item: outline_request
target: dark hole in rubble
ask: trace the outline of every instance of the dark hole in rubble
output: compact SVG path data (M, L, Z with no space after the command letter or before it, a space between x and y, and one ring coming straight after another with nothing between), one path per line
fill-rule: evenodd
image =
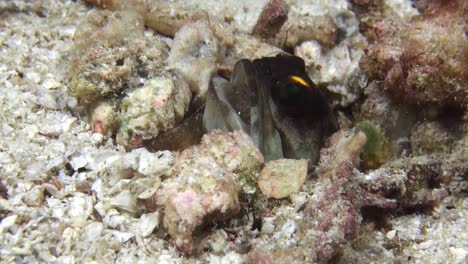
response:
M388 228L387 218L388 210L372 206L367 206L362 208L361 207L361 212L363 219L363 223L372 223L374 224L376 229L383 229Z
M124 64L124 60L125 59L121 58L117 60L116 63L117 66L123 66Z

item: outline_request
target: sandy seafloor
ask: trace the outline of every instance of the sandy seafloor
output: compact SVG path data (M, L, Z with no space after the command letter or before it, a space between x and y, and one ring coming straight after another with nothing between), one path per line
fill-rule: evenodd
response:
M5 263L126 263L243 263L242 256L236 252L206 253L191 258L183 257L174 246L165 240L151 236L143 237L138 234L139 219L125 220L126 215L122 214L120 221L136 228L123 229L105 217L97 217L94 209L96 198L94 192L81 190L77 183L86 180L91 187L99 180L99 176L71 170L68 164L76 155L87 152L123 150L110 141L105 141L101 135L91 133L90 125L83 118L68 110L73 101L67 94L67 70L73 43L73 35L80 20L93 7L80 1L53 0L41 1L8 1L2 0L0 6L0 180L0 262ZM466 263L468 254L468 199L449 197L430 212L409 214L392 219L392 230L373 231L370 235L374 238L374 243L355 250L361 251L376 263L383 263L398 257L410 263ZM45 179L58 179L63 185L60 193L54 193L53 184L43 185ZM390 240L394 241L392 249L384 247Z

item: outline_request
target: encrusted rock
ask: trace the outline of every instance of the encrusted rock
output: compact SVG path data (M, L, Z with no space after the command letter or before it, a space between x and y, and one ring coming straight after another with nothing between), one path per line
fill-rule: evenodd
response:
M201 227L204 224L227 219L239 212L240 208L238 197L239 186L235 181L235 176L231 173L227 171L211 157L204 157L193 160L186 160L187 163L181 164L181 171L178 172L177 177L174 181L164 182L162 193L168 196L165 205L163 223L168 232L174 240L179 249L183 252L189 254L193 252L192 237L193 233L197 227Z
M301 160L284 159L280 160L275 160L267 162L260 173L258 179L258 186L264 195L277 199L284 198L299 190L305 181L307 174L307 167L308 161L303 159Z
M190 148L182 152L171 170L172 177L163 182L162 189L157 195L157 203L162 205L164 209L163 224L179 249L186 254L196 253L197 247L193 244L195 232L207 224L228 219L239 212L240 208L239 199L240 186L234 173L246 173L259 167L263 161L263 157L250 139L244 132L238 131L225 134L217 129L203 137L202 144Z
M466 5L465 1L428 1L438 3L446 3L436 5L419 16L415 16L409 21L392 17L386 18L372 24L371 31L367 33L372 43L366 50L366 56L362 57L360 64L370 77L376 79L384 81L384 87L396 97L410 103L440 107L448 107L466 110L468 106L468 93L466 88L468 84L468 74L465 66L468 60L468 48L466 44L466 20L465 15Z
M167 46L157 37L144 37L144 26L142 18L137 12L126 12L94 11L88 16L87 21L75 32L75 43L76 55L72 62L71 73L71 82L69 90L70 94L78 98L81 103L88 105L103 98L113 98L126 88L138 87L140 83L140 77L157 74L168 54Z
M184 76L188 81L192 91L201 98L204 98L211 78L217 70L216 65L220 51L219 42L210 27L208 21L200 21L183 26L176 34L171 48L171 52L168 59L168 65L181 71Z
M287 207L275 209L291 214L290 218L296 217L301 221L284 220L281 214L277 214L270 226L270 233L274 234L275 243L264 243L271 239L271 234L265 234L258 242L258 247L254 247L248 255L248 259L273 263L286 261L296 263L327 263L333 256L340 245L355 238L358 232L362 218L359 210L365 206L374 206L384 208L394 208L398 205L395 200L386 198L387 193L383 190L401 195L405 194L405 187L403 183L406 179L405 174L395 170L395 175L400 177L390 177L390 181L384 177L373 185L375 189L371 192L365 191L354 178L359 161L360 154L366 142L366 135L361 132L356 133L342 130L332 135L326 147L321 152L321 156L317 171L319 178L310 191L310 196L302 213L289 212ZM290 250L292 244L294 249Z
M265 6L262 11L253 30L253 35L257 35L264 38L273 37L276 35L287 18L288 14L289 8L285 1L281 0L270 0Z
M117 142L129 148L135 148L141 146L143 140L155 138L160 133L172 128L176 122L181 120L188 109L191 97L191 93L187 84L180 74L174 72L164 77L154 78L145 83L145 85L130 92L122 101L120 119L121 124L117 136Z
M355 117L359 121L364 121L366 120L382 128L385 132L388 135L393 139L401 137L409 137L410 135L411 129L416 122L417 116L414 109L404 105L399 104L393 100L383 89L382 84L375 82L371 82L364 91L364 95L367 97L361 106L360 113Z
M451 129L449 130L442 125L441 123L432 121L434 122L424 122L417 125L412 129L411 138L411 146L413 155L418 155L427 154L435 152L450 152L450 151L455 140L454 134L456 133L456 129Z
M109 102L105 101L97 104L97 105L92 111L91 116L91 120L92 132L100 134L105 136L110 137L115 134L116 129L118 124L117 113L116 108L115 110L115 105Z
M330 15L326 14L322 15L322 14L317 15L301 14L294 8L290 16L282 31L277 38L283 41L286 46L291 47L295 47L301 44L302 42L312 40L316 41L326 49L330 48L336 45L337 34L338 28Z
M214 157L216 161L225 167L229 171L235 173L242 173L254 172L258 170L264 161L263 156L250 137L244 131L234 131L229 133L225 133L219 130L214 130L203 137L199 148L200 154Z
M231 35L225 34L225 44L228 51L225 59L224 64L232 70L233 65L239 60L247 58L252 59L258 59L264 57L268 57L273 56L284 53L284 51L278 47L261 41L261 40L253 36L246 34L238 33L240 34Z
M69 89L70 94L78 99L78 106L76 110L80 111L84 108L89 114L93 132L109 137L117 135L117 142L130 150L141 146L144 140L154 139L158 134L174 127L175 123L181 121L187 111L191 98L191 93L185 78L175 70L166 70L166 63L168 56L168 46L160 37L150 33L145 33L142 12L131 8L131 10L110 12L110 11L94 11L90 13L85 21L75 34L75 50L71 68L71 79ZM117 5L125 3L111 2ZM185 67L180 67L183 73ZM210 79L207 74L204 79Z

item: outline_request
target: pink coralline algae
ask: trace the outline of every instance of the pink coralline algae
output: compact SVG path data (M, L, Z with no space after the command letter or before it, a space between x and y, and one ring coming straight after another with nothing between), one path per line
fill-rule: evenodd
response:
M247 257L248 263L275 263L279 259L283 261L291 258L297 263L327 263L333 256L338 246L356 237L358 233L362 219L360 208L370 205L386 208L395 208L397 205L396 201L376 194L371 196L359 186L355 180L355 172L360 160L359 156L366 142L366 135L361 132L355 133L351 131L338 131L329 140L328 147L321 150L321 157L318 168L319 179L310 192L311 196L303 212L303 220L300 221L295 239L299 245L293 250L279 247L272 249L262 248L262 246L254 248Z
M290 219L301 219L291 225L287 241L279 240L276 244L271 241L271 235L264 236L255 241L253 249L246 256L247 263L328 263L337 253L339 247L356 238L370 227L362 224L363 218L363 209L368 208L391 210L395 211L407 208L421 209L431 208L441 202L448 194L446 183L449 182L443 175L452 175L458 177L466 173L466 162L461 161L459 146L455 146L447 161L441 160L441 156L435 155L424 155L416 157L399 159L387 163L381 168L363 173L359 171L360 157L367 139L365 133L348 130L341 130L330 137L328 144L321 152L321 156L317 171L319 177L308 192L310 196L303 209L291 214ZM268 232L276 235L284 230L286 225L284 220L276 214L276 220L268 228L273 230ZM293 249L284 245L288 244L295 244ZM460 193L455 186L454 193ZM283 210L292 210L285 206ZM282 211L278 207L274 210Z
M304 221L302 228L304 237L310 242L313 249L312 255L315 262L325 263L330 260L338 246L343 243L354 238L357 234L362 218L359 211L361 207L366 205L371 201L382 207L396 207L396 202L382 198L376 197L368 198L367 193L363 196L359 196L360 192L356 192L356 187L353 181L354 170L358 165L360 160L359 156L366 142L366 136L360 132L355 135L349 131L342 131L333 135L329 141L329 147L322 150L318 171L320 184L312 191L313 195L311 200L305 209L305 217L314 221Z
M263 162L263 157L250 138L243 132L237 131L226 134L216 129L203 137L200 145L192 147L182 152L170 172L171 178L164 181L161 192L152 200L164 209L163 224L177 247L185 254L198 253L198 248L196 243L197 231L202 230L204 226L231 218L240 211L239 194L241 188L236 175L256 172Z

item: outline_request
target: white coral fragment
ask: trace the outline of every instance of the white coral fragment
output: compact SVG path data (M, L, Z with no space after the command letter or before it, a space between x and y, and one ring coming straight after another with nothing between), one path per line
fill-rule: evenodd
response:
M69 223L73 226L78 227L83 227L91 214L93 209L93 202L91 197L80 193L76 193L70 200L70 205L68 208L68 217L70 217L71 222Z
M148 237L153 231L153 230L159 226L159 220L160 216L159 212L153 212L155 213L150 213L141 215L140 218L139 223L138 225L140 234L144 237Z
M18 218L18 215L12 215L5 217L0 223L0 234L3 233L10 228L14 226Z
M137 202L135 196L129 191L131 190L124 190L112 198L110 202L111 205L120 209L130 212L134 213L138 211L137 208Z
M185 25L176 33L170 54L168 60L169 67L177 69L181 71L189 82L192 92L196 93L199 97L204 98L211 78L217 70L216 63L218 62L220 50L219 42L212 31L207 21L198 21L194 23Z

